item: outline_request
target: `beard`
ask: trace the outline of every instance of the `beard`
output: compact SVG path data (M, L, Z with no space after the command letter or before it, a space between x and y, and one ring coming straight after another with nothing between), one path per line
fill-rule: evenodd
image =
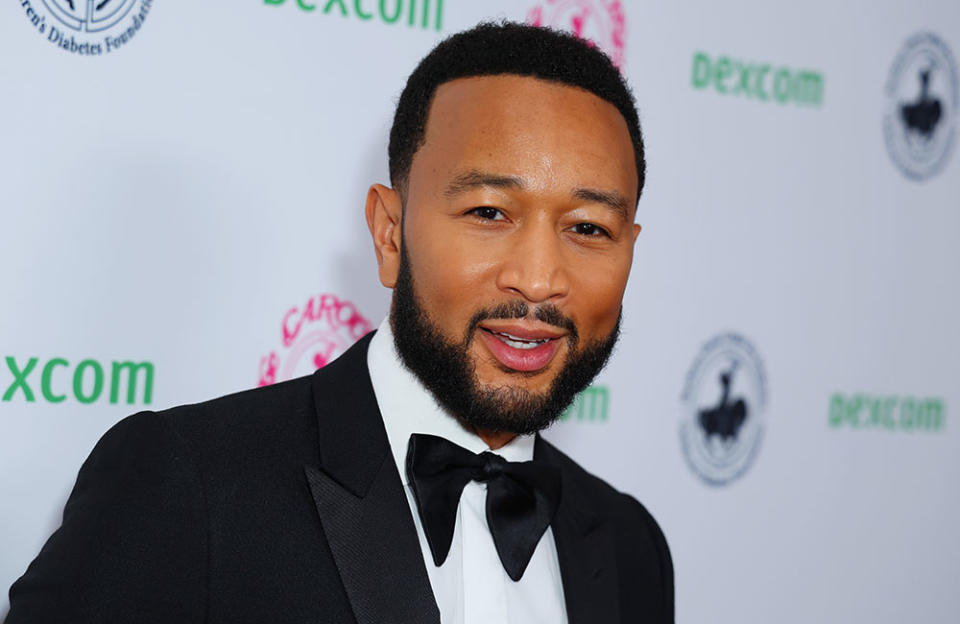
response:
M536 433L555 422L578 394L585 389L606 364L619 336L621 317L608 336L591 342L578 350L579 334L575 323L552 304L535 305L531 316L531 306L521 300L515 300L493 307L478 310L471 319L461 341L448 340L432 322L417 298L405 246L401 247L401 260L390 313L390 318L396 348L402 362L432 394L439 404L469 429L475 431L506 432L522 435ZM529 317L567 330L568 351L563 367L545 392L537 393L515 386L486 387L478 380L469 350L479 324L486 319L515 319ZM503 369L518 376L532 376L537 374Z

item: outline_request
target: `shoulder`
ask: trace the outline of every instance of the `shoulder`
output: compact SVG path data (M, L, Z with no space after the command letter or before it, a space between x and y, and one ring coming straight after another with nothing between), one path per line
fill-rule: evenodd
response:
M284 453L296 453L297 449L315 449L316 413L309 376L286 382L236 393L199 403L179 406L160 411L137 413L120 421L104 434L91 455L91 460L105 456L116 457L118 453L132 457L146 453L155 459L149 463L159 466L178 460L191 463L193 468L202 473L229 469L240 464L270 459ZM314 445L310 446L307 440L314 440Z
M284 421L297 414L304 415L312 411L313 402L309 376L273 385L243 391L198 403L181 405L158 411L145 411L134 414L119 421L105 433L99 446L116 440L134 444L143 439L171 438L192 441L206 437L220 437L222 443L229 443L221 437L251 436L270 429L283 428Z
M611 523L617 546L617 566L622 583L644 587L644 592L634 593L634 597L649 594L656 595L662 610L664 621L673 621L674 575L672 559L664 533L655 518L642 503L632 496L619 491L602 479L590 473L556 447L542 439L538 439L536 455L560 467L564 476L564 487L570 485L579 501L578 506L588 508L590 512L599 516L599 520Z
M137 415L119 425L121 429L127 428L148 427L147 421L154 420L153 427L166 427L187 442L217 448L252 443L261 446L303 438L317 429L318 406L341 408L353 407L358 395L374 396L367 380L366 354L372 333L360 340L330 364L310 375L266 386L238 392L200 403L185 405L145 415ZM344 397L351 399L344 406Z
M199 403L179 406L154 413L154 417L168 427L187 437L220 436L253 436L265 434L274 429L285 429L294 421L312 418L315 413L310 375L272 385L242 391Z
M360 399L375 400L368 381L365 386L367 337L359 341L329 365L308 376L231 394L199 403L180 406L160 411L139 413L122 420L103 436L93 456L103 449L130 446L138 448L148 445L168 457L189 456L197 473L214 483L232 483L244 476L259 474L258 481L302 475L303 463L318 463L321 420L336 422L345 411L354 411Z
M215 526L218 562L239 560L249 550L241 547L277 538L263 526L284 526L284 538L301 545L315 540L316 516L304 477L304 463L318 463L317 416L310 376L201 403L128 416L105 433L84 463L64 511L62 523L20 581L11 590L10 622L59 620L68 615L79 621L153 621L147 614L164 614L162 621L203 622L206 586L213 569L211 532ZM111 617L87 617L87 607L110 613ZM267 550L253 548L251 557ZM116 594L116 587L124 587L123 597Z

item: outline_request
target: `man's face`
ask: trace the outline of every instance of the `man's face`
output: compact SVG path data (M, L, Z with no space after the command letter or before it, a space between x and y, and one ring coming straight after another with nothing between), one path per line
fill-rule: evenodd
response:
M613 105L584 90L531 78L508 75L459 79L438 87L428 117L425 140L412 161L401 223L392 236L402 250L409 290L404 306L412 302L434 337L456 348L476 394L499 400L507 412L518 404L546 397L579 365L578 389L590 381L612 348L638 227L632 223L637 181L633 150L625 121ZM381 279L389 286L396 286L394 317L403 284L397 285L400 260L381 264Z

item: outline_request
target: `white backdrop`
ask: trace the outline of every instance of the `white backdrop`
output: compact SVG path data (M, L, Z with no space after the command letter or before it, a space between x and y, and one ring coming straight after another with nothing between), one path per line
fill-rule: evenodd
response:
M960 435L950 409L959 403L960 160L951 144L958 125L956 56L960 51L960 5L953 1L655 2L604 0L285 0L198 3L116 0L102 13L80 7L81 30L72 30L66 0L16 0L0 7L0 276L0 587L7 588L23 571L56 525L79 466L103 431L128 413L196 401L309 370L334 356L385 315L390 293L379 286L361 209L368 184L387 181L386 142L392 110L407 73L441 37L493 16L581 28L619 61L636 93L648 146L648 185L638 211L642 232L627 293L622 343L596 385L547 435L594 472L643 501L664 527L676 564L677 620L685 623L956 622L960 613ZM131 402L127 362L140 365Z

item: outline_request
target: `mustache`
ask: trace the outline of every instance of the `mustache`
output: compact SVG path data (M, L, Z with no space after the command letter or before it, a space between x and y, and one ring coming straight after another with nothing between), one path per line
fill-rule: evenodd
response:
M579 333L575 323L571 318L562 313L556 305L550 303L540 304L532 307L522 300L512 300L495 306L482 309L475 313L470 322L467 334L468 342L481 322L490 319L519 319L530 318L566 330L568 334L568 340L572 346L576 345L579 339Z

